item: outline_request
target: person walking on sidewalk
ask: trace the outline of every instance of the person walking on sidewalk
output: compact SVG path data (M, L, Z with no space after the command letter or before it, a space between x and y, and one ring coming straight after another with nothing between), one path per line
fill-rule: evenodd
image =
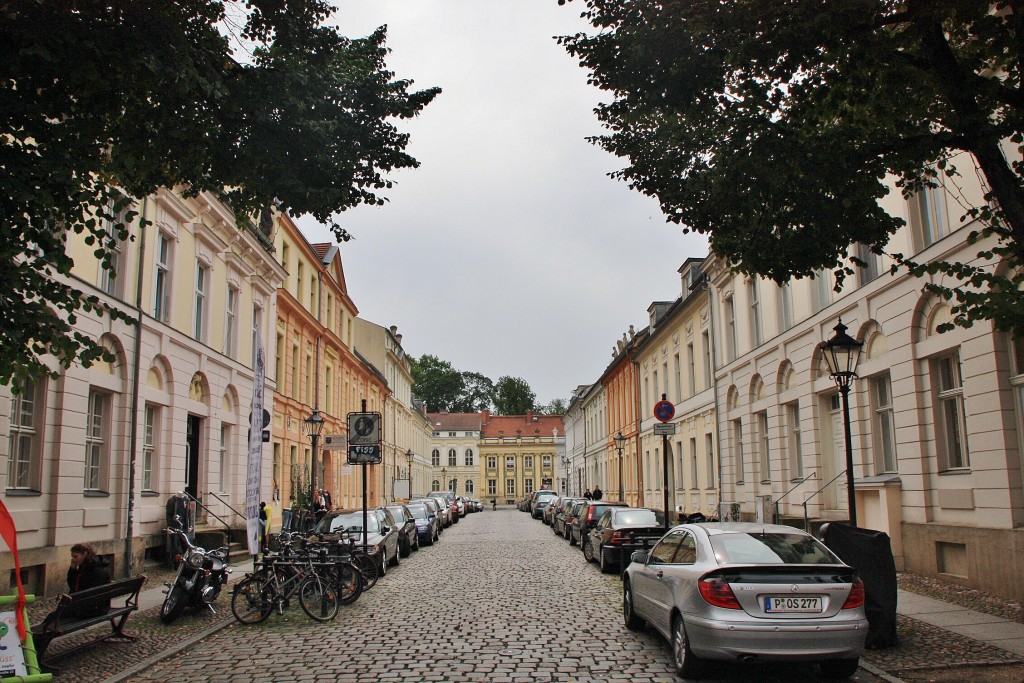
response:
M592 500L598 501L602 499L603 493L599 486L600 485L596 485L592 493Z

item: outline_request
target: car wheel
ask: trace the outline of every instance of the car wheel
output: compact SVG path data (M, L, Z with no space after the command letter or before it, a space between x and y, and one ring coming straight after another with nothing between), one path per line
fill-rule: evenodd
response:
M403 558L408 557L411 553L411 541L407 541L407 542L399 544L399 550L398 554Z
M382 548L381 553L381 560L378 567L378 577L382 577L386 575L386 568L389 563L386 554L386 550Z
M414 545L412 546L412 550L417 552L420 548L419 534L417 533L414 540Z
M696 657L691 650L683 621L678 615L673 619L671 644L673 663L677 674L684 679L699 678L702 674L703 662Z
M599 549L598 558L598 562L601 573L609 573L612 569L611 565L606 563L605 552L603 546Z
M400 563L400 553L396 545L396 551L389 560L390 566L394 567L398 567Z
M644 620L636 615L634 610L632 589L629 581L625 581L623 589L623 618L625 627L632 631L639 631L643 629L645 624Z
M824 676L831 679L845 679L853 676L856 672L859 665L859 659L855 658L853 659L843 659L829 660L825 661L820 664L821 671Z
M564 525L563 528L562 534L565 539L568 540L571 538L570 527Z
M567 537L571 546L573 546L577 545L577 542L575 538L570 531L569 535Z
M589 539L585 539L582 546L583 554L586 560L591 563L596 562L596 558L595 558L592 544Z

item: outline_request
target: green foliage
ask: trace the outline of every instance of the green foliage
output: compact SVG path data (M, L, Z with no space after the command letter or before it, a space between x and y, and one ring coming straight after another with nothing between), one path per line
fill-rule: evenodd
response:
M936 270L958 278L948 287L927 285L955 304L955 322L963 326L984 318L1024 336L1024 308L1017 276L1024 259L1024 108L1020 60L1024 37L1024 15L1018 2L958 0L737 0L730 2L621 2L617 0L586 0L584 16L598 31L559 39L590 73L590 81L614 96L596 112L609 133L592 140L629 163L613 175L658 201L669 222L709 235L712 249L738 271L764 275L781 282L826 268L835 274L837 290L850 273L850 244L861 244L880 254L903 221L883 211L877 202L889 192L887 180L893 177L905 197L938 183L939 177L984 176L992 206L968 207L968 218L979 220L999 246L973 265L944 264ZM932 269L896 254L897 261L916 275ZM964 151L977 168L957 168L951 157ZM1006 140L1017 154L1003 154Z
M58 0L8 0L0 9L0 175L0 381L20 384L80 361L85 364L103 355L95 340L72 330L76 311L105 308L66 280L72 266L63 244L68 230L85 235L109 268L111 244L95 209L119 198L148 196L160 187L184 188L187 193L210 191L222 196L239 215L254 215L273 202L293 215L310 214L331 225L340 241L350 237L331 216L359 204L383 204L381 193L392 185L386 173L419 165L405 150L408 139L391 121L414 116L439 93L435 88L410 93L411 81L397 80L385 67L385 28L361 39L346 38L325 23L332 10L325 0L251 0L243 9L228 0L179 0L69 3ZM232 51L232 39L220 31L240 24L235 40L252 48L242 60ZM120 239L125 237L123 221L113 229Z
M494 382L482 374L474 372L462 372L463 390L453 405L452 412L477 412L491 409L495 390Z
M417 359L410 357L413 382L413 394L426 402L427 410L431 412L440 412L444 411L455 412L453 408L462 396L465 387L462 374L450 363L432 355L425 354Z
M534 409L536 397L529 385L524 379L507 376L501 376L495 385L494 402L495 409L499 415L522 415Z
M566 400L559 398L555 398L540 410L545 414L550 415L564 415L567 408Z

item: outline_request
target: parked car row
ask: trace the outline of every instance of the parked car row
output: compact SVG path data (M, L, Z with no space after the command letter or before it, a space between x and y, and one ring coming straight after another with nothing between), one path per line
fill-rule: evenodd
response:
M628 506L624 503L561 497L549 502L541 519L572 544L579 544L587 561L598 563L602 571L619 571L623 581L622 617L627 628L637 631L649 625L669 642L675 669L682 678L700 678L711 661L748 663L769 662L815 662L827 678L848 678L856 672L869 627L865 614L865 588L856 572L810 533L792 527L768 524L703 522L682 524L666 530L662 511Z

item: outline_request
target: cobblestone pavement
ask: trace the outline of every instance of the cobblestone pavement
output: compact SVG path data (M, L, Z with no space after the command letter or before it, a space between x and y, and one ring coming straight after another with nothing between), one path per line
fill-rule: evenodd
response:
M296 606L284 615L273 615L261 626L230 625L184 651L119 680L144 681L210 681L225 682L332 681L357 683L363 681L443 681L503 683L628 681L642 683L676 682L665 643L653 632L634 634L624 628L620 615L621 585L617 577L602 574L584 561L581 552L552 534L548 527L511 508L471 515L444 533L439 544L412 554L330 624L313 623ZM722 680L817 680L815 667L790 665L781 669L725 667L716 675ZM863 681L881 680L861 670L856 679Z

